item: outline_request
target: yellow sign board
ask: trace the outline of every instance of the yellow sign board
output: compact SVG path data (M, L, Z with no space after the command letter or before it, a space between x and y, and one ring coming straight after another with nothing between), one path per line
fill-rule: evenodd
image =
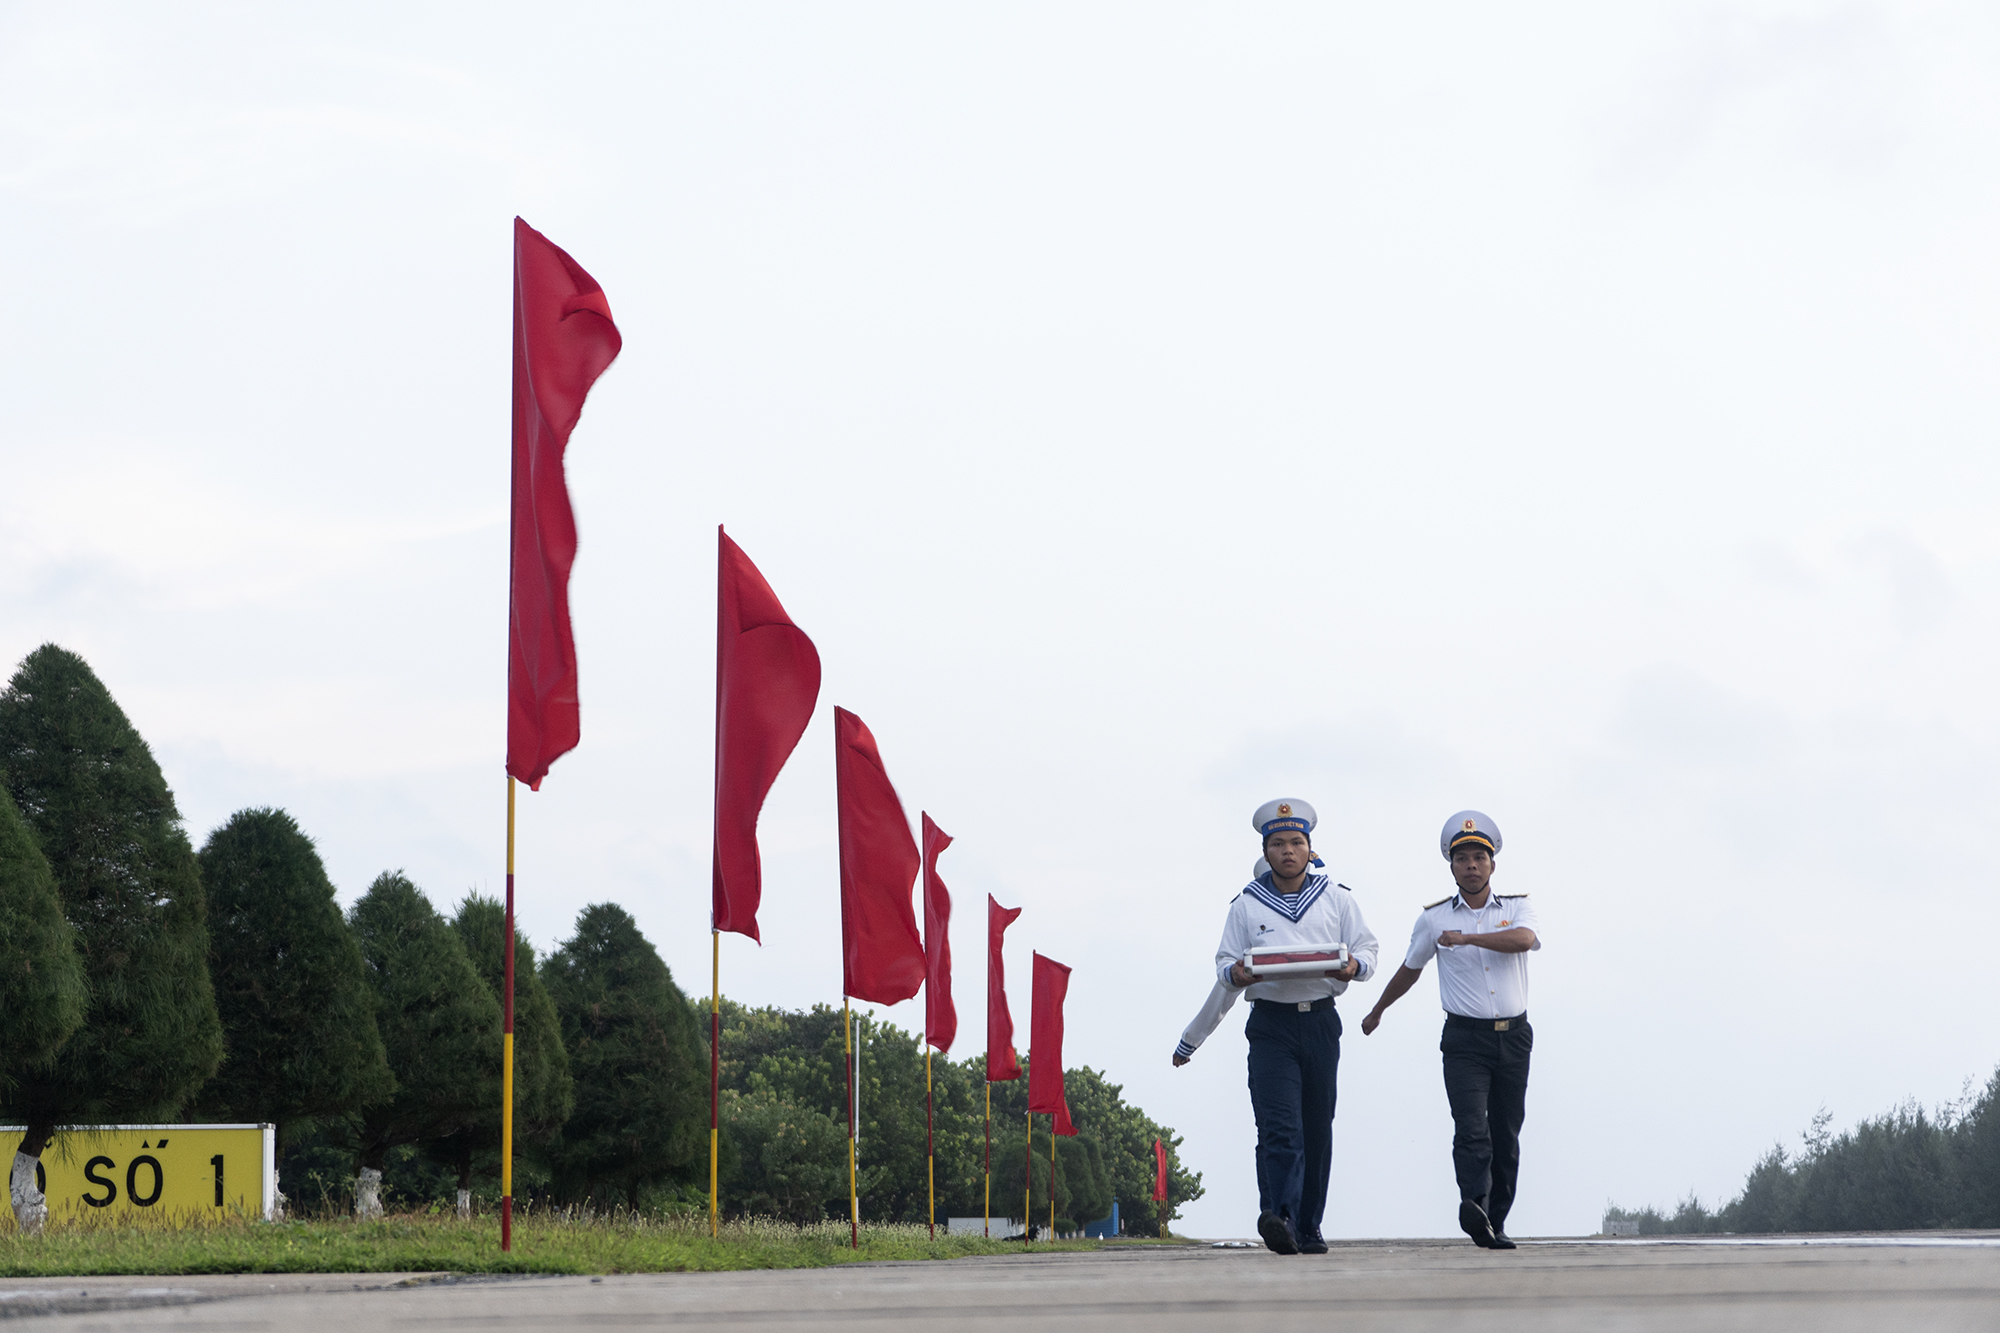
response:
M61 1131L41 1156L37 1177L53 1221L102 1218L123 1223L154 1220L171 1226L235 1215L270 1216L276 1196L273 1126L252 1124L184 1125L79 1126ZM0 1161L11 1163L20 1142L21 1127L0 1126ZM0 1231L13 1228L12 1210L0 1209Z

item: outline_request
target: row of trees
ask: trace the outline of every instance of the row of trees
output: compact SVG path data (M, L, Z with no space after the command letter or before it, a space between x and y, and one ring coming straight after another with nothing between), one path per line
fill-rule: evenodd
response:
M11 1178L17 1219L32 1230L44 1216L32 1165L64 1125L186 1119L276 1123L284 1190L343 1205L357 1176L370 1192L387 1172L391 1201L427 1203L456 1188L460 1205L497 1179L504 921L498 902L469 894L447 920L402 873L385 873L343 914L312 840L282 810L241 810L194 852L152 753L83 659L50 644L28 656L0 699L0 1115L26 1125ZM603 903L581 913L574 934L545 959L515 940L517 1193L595 1204L706 1203L707 1009L692 1006L629 914ZM725 1003L725 1208L813 1220L845 1209L844 1074L838 1013L742 1009ZM863 1020L862 1208L870 1219L918 1220L925 1212L923 1057L915 1036ZM1056 1212L1079 1222L1103 1216L1117 1197L1128 1217L1151 1217L1152 1138L1179 1143L1091 1070L1070 1072L1070 1098L1082 1135L1059 1146ZM981 1211L982 1062L936 1061L939 1213ZM995 1211L1019 1210L1024 1082L995 1085ZM1199 1178L1174 1170L1169 1197L1176 1204L1200 1196ZM1046 1162L1033 1176L1037 1211L1047 1206Z
M1641 1234L1755 1233L2000 1227L2000 1071L1996 1071L1983 1090L1931 1112L1911 1102L1835 1135L1825 1112L1817 1116L1796 1152L1777 1144L1752 1168L1739 1195L1711 1211L1691 1196L1673 1210L1609 1208L1606 1220L1635 1221Z
M726 1208L804 1221L843 1213L847 1204L845 1078L841 1011L822 1004L807 1012L746 1008L723 1000L722 1114L726 1149L720 1186ZM1200 1176L1179 1165L1177 1135L1123 1100L1121 1089L1092 1068L1073 1068L1065 1072L1066 1096L1079 1134L1055 1140L1055 1216L1071 1230L1110 1215L1115 1198L1125 1225L1143 1233L1156 1227L1154 1140L1169 1147L1169 1209L1201 1197ZM864 1220L920 1222L928 1217L924 1051L920 1036L865 1016L859 1018L861 1116L858 1188ZM937 1216L980 1216L986 1209L986 1101L984 1054L961 1061L935 1056L931 1066ZM1027 1149L1025 1058L1020 1080L992 1084L991 1207L995 1216L1020 1216ZM1047 1219L1050 1135L1046 1116L1035 1130L1031 1218Z
M268 809L241 810L194 852L153 754L84 660L53 645L30 654L0 698L0 1096L0 1114L25 1125L10 1183L17 1221L34 1230L46 1216L32 1166L63 1125L191 1119L276 1123L281 1154L303 1135L337 1147L360 1174L382 1172L392 1151L418 1146L455 1164L462 1191L498 1146L501 1047L499 998L505 947L501 905L470 894L447 921L403 874L382 874L344 915L314 846L288 814ZM635 1199L638 1186L686 1169L672 1143L695 1136L706 1060L690 1008L657 953L622 909L605 903L585 910L572 938L539 966L531 944L516 940L516 1119L547 1187L574 1199Z

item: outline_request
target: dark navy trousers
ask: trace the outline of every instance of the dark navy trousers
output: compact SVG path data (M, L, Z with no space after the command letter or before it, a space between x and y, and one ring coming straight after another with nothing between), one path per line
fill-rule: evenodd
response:
M1285 1217L1300 1240L1319 1237L1330 1173L1341 1023L1332 1001L1326 998L1305 1013L1288 1003L1256 1001L1247 1024L1249 1088L1258 1131L1256 1161L1261 1210Z
M1448 1022L1441 1038L1444 1080L1454 1122L1453 1161L1462 1199L1480 1203L1496 1230L1500 1230L1515 1198L1519 1163L1519 1135L1525 1116L1525 1103L1534 1033L1523 1017L1506 1032Z

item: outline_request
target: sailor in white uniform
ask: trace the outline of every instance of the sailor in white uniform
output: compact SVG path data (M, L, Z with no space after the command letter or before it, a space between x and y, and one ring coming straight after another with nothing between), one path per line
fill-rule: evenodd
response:
M1330 1172L1341 1024L1333 1000L1353 981L1368 979L1376 969L1378 945L1349 889L1330 880L1310 844L1317 813L1303 800L1267 802L1253 817L1270 869L1247 885L1232 902L1215 956L1217 982L1209 1003L1176 1049L1174 1063L1181 1066L1239 995L1247 995L1254 1005L1247 1025L1249 1086L1258 1129L1256 1161L1260 1195L1259 1231L1269 1249L1282 1254L1327 1252L1320 1230ZM1347 946L1348 963L1319 975L1255 981L1243 962L1253 947L1336 945Z
M1406 958L1361 1026L1365 1035L1374 1033L1385 1010L1413 986L1427 963L1436 956L1445 1023L1441 1044L1445 1085L1454 1121L1453 1160L1461 1196L1460 1227L1484 1249L1515 1249L1503 1226L1515 1197L1533 1034L1527 1020L1527 954L1541 948L1537 916L1527 894L1501 894L1489 887L1503 839L1490 817L1467 809L1450 817L1439 839L1459 891L1424 908L1415 925Z

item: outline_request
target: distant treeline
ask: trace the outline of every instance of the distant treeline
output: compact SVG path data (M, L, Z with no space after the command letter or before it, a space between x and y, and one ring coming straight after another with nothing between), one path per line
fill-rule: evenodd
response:
M1691 1196L1673 1210L1608 1208L1606 1221L1636 1221L1641 1235L2000 1228L2000 1070L1982 1091L1930 1112L1912 1101L1836 1135L1829 1131L1830 1116L1822 1111L1796 1151L1776 1145L1755 1165L1739 1196L1711 1211Z
M504 918L498 901L469 893L447 919L402 872L382 873L344 914L312 840L283 810L239 810L195 851L151 751L84 659L50 644L27 657L0 698L0 1119L28 1127L15 1148L36 1158L70 1125L194 1120L277 1124L281 1189L297 1207L348 1208L359 1174L378 1172L388 1206L449 1206L498 1195ZM708 1152L709 1010L692 1005L629 913L609 902L584 909L571 936L545 957L516 939L515 1195L564 1206L706 1208ZM722 1208L810 1221L846 1211L845 1078L838 1011L745 1010L725 1002ZM864 1017L859 1178L865 1219L919 1221L926 1211L923 1056L916 1037ZM1180 1142L1089 1069L1070 1071L1069 1100L1082 1135L1058 1145L1056 1214L1080 1222L1104 1217L1116 1197L1134 1228L1153 1227L1151 1141ZM934 1060L939 1216L980 1212L981 1061ZM1001 1216L1020 1211L1023 1082L995 1085L994 1207ZM1174 1168L1170 1203L1199 1197L1199 1177ZM1035 1174L1037 1208L1047 1208L1047 1159Z

